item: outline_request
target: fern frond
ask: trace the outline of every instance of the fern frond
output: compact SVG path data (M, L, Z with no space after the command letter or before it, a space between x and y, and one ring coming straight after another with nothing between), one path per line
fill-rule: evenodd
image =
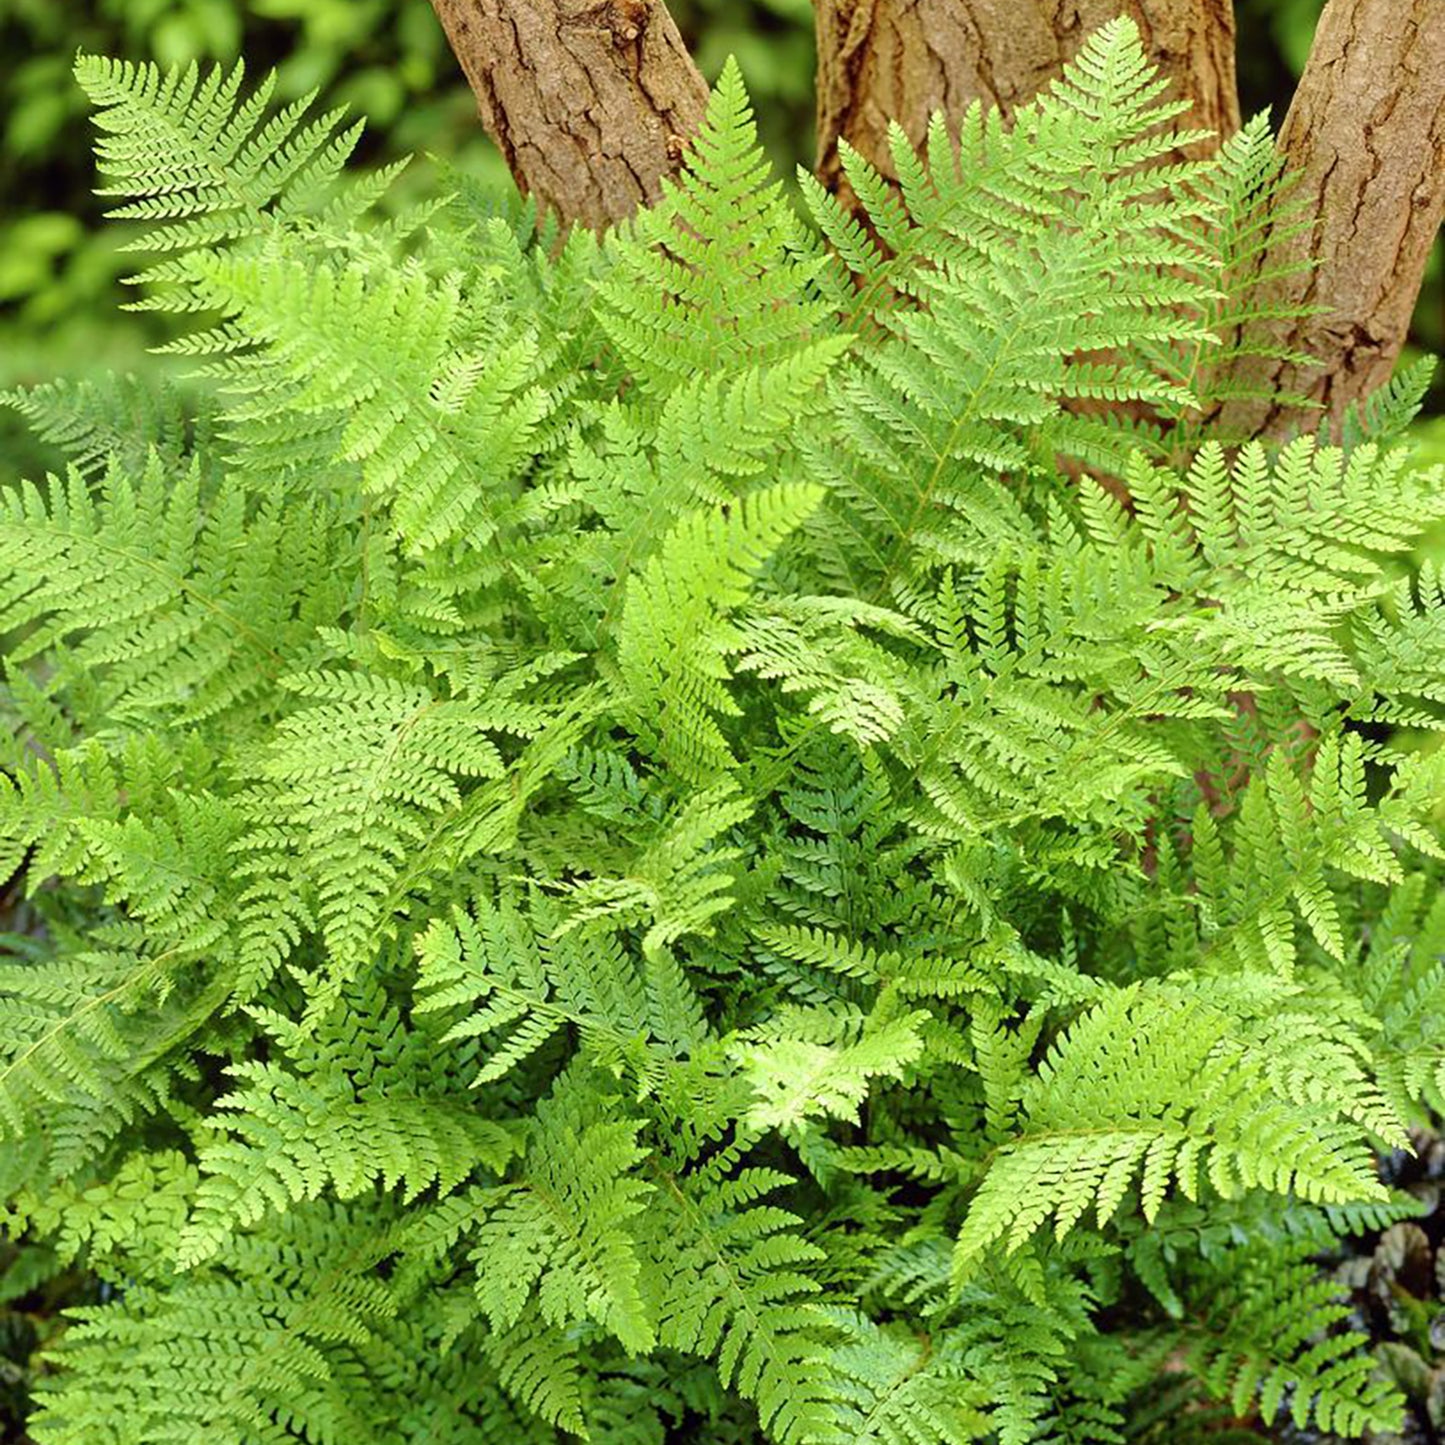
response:
M354 1393L355 1380L366 1377L367 1352L396 1306L383 1280L374 1273L376 1241L354 1233L355 1221L312 1205L281 1233L237 1246L227 1272L202 1270L166 1286L134 1285L112 1304L79 1308L57 1361L60 1370L41 1397L34 1427L37 1439L56 1445L102 1442L106 1445L179 1444L201 1432L225 1431L237 1438L279 1440L285 1420L317 1438L374 1439L364 1402ZM85 1378L98 1369L108 1381L102 1395L86 1391Z
M728 509L694 512L669 533L656 557L628 582L626 604L618 630L618 661L621 677L636 707L646 698L662 757L691 781L706 781L729 765L733 757L715 715L737 714L727 689L727 655L736 649L740 637L727 614L748 598L754 574L775 550L814 511L822 496L818 488L793 484L755 493Z
M884 1442L888 1445L924 1440L943 1445L965 1445L988 1436L994 1427L982 1407L984 1393L969 1378L961 1360L940 1350L937 1342L900 1330L882 1328L862 1316L837 1320L850 1338L831 1352L839 1405L831 1439L843 1442Z
M482 297L463 295L459 278L437 286L421 267L378 270L363 262L337 268L272 249L250 258L213 258L200 267L199 292L259 349L217 367L229 396L228 429L250 455L250 466L272 459L276 441L293 431L301 450L284 460L294 467L310 453L322 462L358 462L364 491L383 500L408 551L417 556L464 539L474 547L491 542L515 512L520 470L549 445L545 423L555 404L535 334L521 329L476 337L465 306L485 304Z
M1402 1403L1395 1386L1375 1372L1371 1357L1359 1350L1360 1336L1339 1326L1350 1313L1332 1282L1320 1279L1308 1262L1261 1251L1255 1258L1234 1262L1228 1280L1220 1279L1209 1302L1206 1328L1191 1336L1185 1360L1213 1395L1228 1400L1239 1415L1255 1404L1264 1420L1273 1421L1287 1411L1297 1428L1315 1427L1348 1438L1359 1438L1371 1430L1393 1431L1399 1424Z
M564 931L580 929L587 933L648 922L640 942L644 957L650 959L685 935L709 933L716 918L732 905L730 890L739 851L720 841L752 812L752 804L726 781L696 794L668 818L652 840L631 862L627 877L599 877L575 883L566 889L567 915L561 926Z
M646 1057L638 1058L640 1042L649 1032L648 1004L642 979L621 950L594 936L581 939L559 936L557 914L535 895L525 911L511 895L492 901L479 894L469 912L458 909L449 924L437 919L419 941L418 1010L429 1013L482 1003L483 1007L454 1023L440 1042L498 1034L497 1046L472 1083L479 1086L503 1078L567 1028L576 1028L585 1054L602 1068L631 1059L646 1072Z
M213 248L266 234L272 228L320 210L336 193L345 163L362 133L359 122L343 130L341 110L307 120L314 93L266 117L276 78L269 76L245 102L238 102L244 71L239 64L228 73L215 66L203 76L196 64L163 72L155 66L81 54L75 65L76 77L97 110L94 119L103 137L97 145L98 160L110 183L101 194L136 198L108 213L115 218L148 222L150 227L130 244L130 249L178 253ZM184 293L169 303L163 294L148 304L187 309ZM139 284L171 273L156 267L131 278Z
M1213 605L1194 624L1246 668L1274 668L1292 675L1329 683L1349 695L1359 676L1337 635L1342 623L1393 589L1388 559L1407 551L1443 509L1439 489L1430 473L1405 474L1405 455L1364 444L1348 455L1303 437L1286 448L1272 468L1257 443L1245 448L1228 471L1216 443L1203 447L1184 481L1135 461L1126 474L1141 529L1158 558L1181 570L1180 583ZM1193 571L1201 561L1211 572Z
M1215 295L1206 301L1201 315L1210 339L1199 338L1181 352L1178 365L1197 402L1194 411L1181 414L1171 437L1175 456L1187 456L1206 435L1226 444L1248 441L1250 435L1221 430L1220 411L1237 416L1245 405L1311 408L1309 398L1280 395L1273 382L1282 363L1308 367L1312 359L1280 341L1280 333L1309 310L1274 298L1278 287L1309 269L1310 261L1297 244L1315 222L1303 197L1297 195L1265 112L1250 120L1220 146L1217 164L1199 176L1198 185L1208 208L1196 235L1214 267Z
M790 1180L775 1170L748 1167L729 1178L713 1167L683 1175L665 1174L657 1186L656 1207L649 1215L648 1247L653 1266L658 1340L667 1348L717 1357L720 1378L756 1402L762 1426L782 1445L794 1445L829 1436L835 1378L822 1345L829 1332L829 1319L812 1301L817 1287L805 1272L823 1253L796 1232L797 1217L785 1209L756 1201Z
M378 1183L383 1190L399 1190L407 1202L434 1186L439 1196L451 1192L479 1166L500 1173L515 1142L501 1126L479 1117L465 1102L436 1098L357 1094L346 1079L329 1071L307 1078L270 1063L232 1065L230 1072L240 1086L218 1100L218 1108L229 1111L197 1151L201 1177L190 1218L176 1240L176 1266L186 1270L215 1256L235 1233L274 1211L282 1211L331 1189L339 1199L351 1198Z
M0 1125L9 1141L35 1136L46 1140L51 1166L63 1174L82 1168L124 1127L164 1108L170 1100L178 1050L197 1035L224 998L224 988L178 987L158 958L114 949L76 950L73 954L42 963L8 963L0 971L0 1022L3 1026L4 1051L0 1058Z
M167 467L178 466L188 453L208 454L212 420L203 404L162 378L158 383L128 375L100 379L72 380L65 378L0 394L0 405L9 405L23 416L39 438L59 450L86 478L93 479L113 461L127 474L142 473L153 448Z
M1093 1208L1102 1229L1137 1184L1143 1215L1154 1218L1172 1181L1194 1198L1204 1177L1225 1198L1247 1188L1264 1188L1322 1202L1354 1203L1386 1197L1350 1127L1330 1121L1278 1092L1260 1058L1234 1040L1227 1015L1210 1007L1135 988L1124 989L1089 1012L1057 1043L1025 1098L1021 1133L994 1157L961 1231L955 1256L955 1283L971 1278L980 1255L996 1244L1015 1251L1050 1219L1060 1240Z
M309 636L316 622L334 618L344 601L320 576L340 561L343 544L325 507L303 504L284 519L275 504L250 507L242 490L229 487L213 500L201 498L199 469L191 464L171 474L154 453L137 475L110 464L96 494L78 471L41 489L28 484L0 495L0 628L28 630L26 641L11 653L16 662L65 643L73 666L95 682L97 717L132 723L167 712L195 721L253 704Z
M304 704L277 726L271 745L254 760L256 782L245 804L252 829L237 845L241 853L264 856L284 850L297 856L317 897L317 910L326 943L336 966L344 971L365 959L381 917L381 905L409 847L419 842L438 815L457 811L463 801L458 779L498 778L506 768L494 738L498 732L531 733L541 724L539 714L503 703L494 710L436 696L426 687L374 675L326 670L288 676L282 684Z
M918 1030L929 1015L920 1011L865 1028L858 1040L829 1045L798 1036L798 1019L790 1018L789 1036L743 1045L738 1054L756 1097L746 1121L757 1128L787 1130L800 1126L808 1117L829 1116L855 1120L874 1078L900 1078L924 1050Z
M597 1095L581 1087L582 1073L568 1074L538 1107L527 1144L525 1169L520 1179L471 1196L475 1217L470 1234L478 1304L495 1329L516 1327L534 1290L542 1319L549 1327L590 1318L615 1336L631 1354L651 1349L657 1336L654 1315L644 1289L643 1266L635 1220L646 1208L654 1187L636 1170L647 1152L638 1144L639 1121L600 1118Z
M702 128L692 142L679 178L666 183L660 204L639 214L613 241L614 272L601 288L603 324L642 387L666 394L683 378L734 372L779 361L828 328L829 308L817 285L827 263L768 174L739 67L730 59L711 95Z

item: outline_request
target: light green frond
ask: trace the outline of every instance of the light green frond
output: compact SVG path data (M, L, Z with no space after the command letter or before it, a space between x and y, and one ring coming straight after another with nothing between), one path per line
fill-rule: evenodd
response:
M822 493L811 485L787 484L754 494L733 505L708 511L696 510L673 528L646 569L630 578L618 635L618 666L632 702L654 716L660 754L691 781L704 781L731 764L732 754L716 717L738 712L725 685L729 676L728 655L737 649L739 635L728 614L748 598L756 572L817 507Z
M1302 240L1315 224L1306 199L1296 193L1294 177L1288 173L1267 114L1262 112L1222 141L1217 162L1196 179L1208 207L1196 228L1198 243L1213 264L1215 294L1206 300L1201 315L1208 334L1180 349L1178 365L1197 402L1195 408L1180 415L1170 439L1176 456L1186 456L1206 435L1228 444L1251 439L1236 419L1221 427L1220 412L1231 418L1266 415L1272 407L1307 412L1315 404L1305 397L1280 395L1276 383L1281 362L1309 368L1311 359L1279 341L1279 332L1309 313L1309 308L1278 298L1291 279L1309 270L1311 263Z
M83 1189L68 1180L37 1195L24 1193L14 1202L16 1217L54 1238L61 1258L71 1265L81 1259L106 1276L140 1278L152 1283L169 1276L173 1265L159 1241L176 1236L182 1227L198 1180L195 1166L178 1150L132 1153L110 1179Z
M576 1320L592 1320L614 1335L631 1354L650 1350L657 1339L655 1318L645 1290L636 1218L647 1208L654 1186L637 1171L647 1152L638 1142L639 1122L601 1118L596 1096L583 1091L576 1076L569 1076L537 1108L520 1179L474 1195L475 1220L469 1232L478 1303L495 1329L516 1327L535 1292L542 1322L555 1327Z
M1173 1183L1193 1199L1204 1182L1227 1198L1245 1189L1262 1188L1327 1203L1366 1201L1386 1197L1352 1128L1280 1089L1258 1048L1241 1045L1225 1012L1201 1003L1127 988L1088 1012L1056 1043L1024 1097L1021 1132L996 1153L968 1213L955 1253L955 1283L964 1283L975 1273L980 1256L997 1246L1016 1251L1048 1222L1062 1240L1091 1208L1102 1230L1136 1187L1143 1215L1153 1218ZM1287 1018L1279 1026L1289 1039Z
M834 1044L816 1043L795 1034L742 1045L737 1052L756 1097L747 1117L747 1123L761 1129L794 1130L811 1117L834 1117L855 1120L875 1078L900 1078L923 1052L923 1041L918 1031L929 1015L917 1012L866 1027L858 1039Z
M820 1250L796 1232L797 1217L785 1209L756 1201L790 1180L776 1171L750 1167L729 1178L710 1167L685 1175L664 1175L657 1186L656 1203L647 1220L659 1344L669 1348L716 1358L720 1379L756 1403L763 1428L781 1445L799 1445L827 1437L832 1425L833 1374L821 1345L830 1329L826 1314L812 1302L818 1287L805 1271L823 1257Z
M250 465L276 460L274 443L293 429L299 451L280 459L295 467L309 454L324 464L339 460L359 464L363 491L384 501L408 553L419 556L461 540L484 547L509 525L518 506L517 481L525 465L548 446L547 419L555 404L535 333L502 325L479 334L467 307L485 303L484 296L463 296L460 277L439 284L421 267L379 269L363 262L340 268L274 249L246 259L211 259L201 269L200 290L208 304L221 308L256 350L216 367L228 395L228 429L250 454Z
M336 192L344 165L361 134L360 122L342 130L339 110L306 120L314 93L266 116L276 77L268 77L245 102L239 100L243 69L239 64L228 73L215 66L203 76L196 65L162 72L156 66L83 55L76 61L76 76L96 109L95 122L102 135L96 152L109 184L101 194L136 198L109 213L115 217L151 223L130 249L176 253L211 248L257 236L322 208Z
M1445 507L1437 480L1427 471L1406 472L1406 453L1363 444L1348 454L1303 437L1285 448L1273 465L1257 443L1244 448L1228 470L1217 442L1204 446L1184 480L1135 459L1126 474L1140 528L1153 551L1206 606L1193 625L1208 643L1250 670L1273 670L1331 685L1348 696L1358 688L1359 670L1342 644L1341 629L1353 616L1367 617L1395 585L1392 560L1407 552Z
M164 1107L170 1097L174 1051L194 1036L223 999L223 992L174 985L160 959L116 949L79 950L41 963L8 961L0 969L0 1017L4 1042L0 1062L0 1128L11 1142L41 1132L55 1169L66 1174L87 1164L124 1127Z
M559 912L535 896L526 909L515 896L504 895L495 902L479 894L468 911L457 910L449 924L437 919L418 942L420 1011L430 1013L481 1005L443 1033L442 1044L464 1038L495 1037L495 1047L472 1083L478 1086L501 1079L540 1050L562 1030L576 1028L586 1051L600 1067L619 1067L627 1060L646 1071L646 1052L638 1050L649 1032L649 1005L644 983L632 961L606 937L571 937L559 933Z
M277 1419L288 1420L317 1438L380 1444L354 1382L366 1376L369 1349L396 1306L383 1280L374 1273L376 1243L346 1218L312 1207L271 1238L259 1238L234 1251L228 1271L202 1270L166 1286L134 1285L112 1304L79 1308L33 1422L36 1439L52 1445L181 1445L202 1433L226 1432L234 1438L279 1441ZM106 1377L104 1394L86 1392L83 1381L95 1369Z
M501 1126L480 1117L466 1101L401 1094L358 1096L349 1079L335 1070L300 1076L275 1064L237 1064L229 1071L240 1085L217 1102L226 1112L197 1149L201 1178L190 1217L176 1242L176 1266L186 1270L217 1255L239 1229L331 1190L338 1199L350 1199L378 1185L409 1202L428 1188L445 1197L479 1167L499 1173L516 1143Z
M343 603L324 573L341 562L345 547L326 508L303 504L284 519L275 504L250 505L239 487L203 499L199 467L190 464L171 473L154 452L137 474L112 463L96 490L74 470L65 481L52 478L44 490L27 483L0 496L0 628L29 630L26 642L10 653L16 662L65 643L69 667L85 674L94 690L98 717L130 724L173 712L196 722L226 711L250 709L320 622L333 620Z
M941 1445L964 1445L988 1437L994 1427L982 1406L985 1395L971 1379L961 1359L945 1354L934 1340L902 1330L882 1328L864 1317L838 1319L849 1339L831 1352L839 1404L830 1440L839 1442L876 1442L880 1445L915 1445L921 1439Z
M684 379L769 364L800 350L830 325L829 306L817 287L828 261L783 198L759 146L751 108L737 63L730 59L710 97L703 126L690 145L680 177L666 184L661 203L640 213L613 241L613 274L602 288L602 323L639 383L652 392L667 393Z
M1276 751L1243 791L1237 813L1224 830L1202 806L1195 814L1193 834L1194 873L1202 938L1215 956L1244 968L1290 975L1298 958L1297 920L1326 954L1343 963L1346 953L1340 910L1349 879L1387 884L1404 878L1400 839L1432 851L1435 845L1421 830L1421 816L1432 807L1440 766L1429 759L1400 767L1391 792L1371 803L1367 773L1372 752L1356 732L1321 740L1306 778L1301 778L1284 753Z
M581 880L565 890L566 915L561 927L564 931L604 932L634 924L648 923L640 943L645 957L650 958L688 934L710 933L715 919L730 908L739 852L724 841L729 831L749 817L753 805L727 781L697 793L666 819L654 838L630 862L627 876Z
M381 904L410 847L420 841L439 816L461 809L463 780L501 777L506 765L494 737L499 733L530 733L541 725L538 713L502 704L494 710L434 695L427 687L375 675L325 670L288 677L283 685L304 704L277 726L272 743L254 760L255 783L245 807L252 827L238 846L242 856L257 854L264 877L264 858L281 850L294 851L317 898L317 913L334 964L344 972L366 958L381 918Z

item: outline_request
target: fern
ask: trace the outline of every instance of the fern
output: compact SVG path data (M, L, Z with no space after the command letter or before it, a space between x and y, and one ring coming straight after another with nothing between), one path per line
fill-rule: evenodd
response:
M602 286L604 324L640 385L656 391L668 391L680 382L782 360L830 325L828 298L818 286L828 260L768 176L739 66L730 60L712 94L702 130L692 144L692 163L653 209L646 210L613 242L618 264Z
M761 493L740 503L736 513L695 513L672 532L644 571L631 579L618 637L618 666L631 698L654 709L662 752L689 778L703 780L732 759L715 714L737 711L725 688L727 654L737 647L738 635L725 615L747 598L748 569L757 567L811 512L821 497L815 488L790 488Z
M833 1354L834 1367L843 1384L839 1391L841 1406L836 1429L839 1440L898 1442L921 1439L936 1440L942 1445L962 1445L987 1436L991 1423L977 1404L983 1393L971 1383L961 1358L935 1353L934 1341L906 1336L903 1331L883 1329L867 1319L845 1321L852 1337Z
M268 1213L330 1192L346 1200L376 1184L409 1200L433 1187L440 1196L449 1193L476 1168L502 1169L514 1144L504 1128L445 1098L387 1089L347 1072L347 1049L356 1044L357 1020L349 1017L342 1037L306 1039L294 1071L269 1062L237 1063L229 1070L240 1086L216 1101L221 1113L197 1151L201 1178L194 1191L192 1213L176 1242L176 1261L183 1270L215 1255L238 1229L254 1224ZM384 1015L375 1020L380 1032L395 1034L399 1021ZM427 1068L403 1055L396 1062L418 1076Z
M164 73L155 66L81 55L75 75L96 110L96 123L104 137L97 146L98 161L111 183L101 194L135 198L109 212L113 217L152 223L129 244L137 251L185 253L264 235L270 227L322 209L362 131L357 122L342 131L338 111L302 123L314 94L267 117L275 77L268 78L243 102L238 99L245 69L239 65L225 74L218 67L203 77L196 66ZM183 268L162 261L141 272L134 280L172 282L184 291ZM162 306L189 309L184 294L164 298Z
M921 303L883 311L878 322L889 334L840 388L836 446L826 447L815 463L855 508L854 568L866 557L867 573L851 580L876 595L924 562L979 560L1005 541L1026 541L1034 527L999 477L1027 475L1062 452L1118 470L1134 445L1151 445L1148 432L1068 409L1064 402L1137 401L1169 410L1194 402L1177 368L1140 365L1154 325L1175 339L1206 340L1211 257L1177 236L1201 225L1205 203L1158 161L1189 138L1167 127L1181 107L1159 102L1160 86L1143 63L1128 23L1106 26L1086 46L1067 81L1022 110L1011 131L975 107L965 119L956 145L939 117L920 157L895 130L892 155L900 178L901 207L854 157L848 173L894 261L865 269L864 306L897 285ZM820 222L836 237L841 230L835 203L817 197ZM1078 170L1056 161L1061 153L1081 157ZM1059 315L1080 318L1061 332Z
M253 828L237 847L260 854L262 870L278 850L300 855L303 875L314 888L323 936L334 964L343 972L359 964L381 919L381 906L409 845L424 836L427 822L462 805L457 779L500 778L506 765L492 734L503 730L528 735L538 728L540 715L534 706L500 703L492 713L437 696L426 687L388 678L322 670L288 677L282 684L288 691L313 702L279 723L270 745L254 759L256 782L246 804Z
M1258 1394L1261 1413L1269 1421L1287 1410L1297 1427L1313 1421L1321 1429L1357 1439L1370 1429L1389 1429L1397 1408L1393 1389L1382 1379L1371 1377L1371 1362L1358 1351L1359 1336L1332 1328L1349 1313L1327 1282L1317 1279L1307 1263L1255 1258L1236 1265L1235 1277L1210 1304L1215 1330L1193 1342L1192 1364L1218 1396L1228 1396L1240 1410Z
M1351 1129L1327 1118L1324 1098L1309 1099L1302 1111L1264 1067L1274 1039L1234 1038L1226 1016L1188 1000L1152 995L1135 988L1121 991L1088 1013L1055 1045L1024 1105L1020 1131L991 1164L960 1235L955 1260L955 1278L968 1278L976 1257L1000 1241L1015 1250L1049 1220L1061 1240L1090 1208L1103 1228L1136 1185L1145 1218L1155 1216L1172 1182L1192 1198L1204 1180L1225 1199L1248 1187L1273 1189L1325 1204L1385 1197ZM1191 1088L1188 1080L1203 1077L1208 1083Z
M187 692L191 721L249 705L318 624L333 620L342 603L333 590L312 580L316 570L339 562L343 543L323 509L303 506L292 516L304 519L294 532L274 506L251 509L239 490L203 504L198 467L181 467L179 479L169 478L155 456L131 473L111 465L96 494L77 471L63 481L52 478L45 492L27 485L8 496L0 524L0 596L5 603L0 625L30 634L12 653L16 660L70 641L66 666L83 672L95 695L89 706L97 727L103 718L133 724L156 707L168 708L178 688Z
M651 1249L656 1283L660 1341L670 1348L717 1357L720 1379L756 1402L763 1427L780 1443L827 1437L833 1373L822 1345L829 1337L829 1322L813 1301L818 1287L804 1270L822 1257L820 1249L796 1233L797 1217L781 1207L756 1202L788 1179L784 1174L761 1168L746 1168L729 1177L721 1161L686 1174L665 1176L658 1191L659 1207L652 1213Z
M1262 121L1201 162L1175 159L1192 135L1121 19L1009 123L981 108L892 150L896 183L845 153L866 225L806 181L804 215L766 172L738 68L727 66L680 176L654 207L608 237L561 236L453 175L445 199L411 205L344 167L355 131L225 75L79 61L100 119L106 186L146 254L138 301L196 323L164 348L189 378L154 398L136 383L51 386L7 398L67 460L63 476L0 482L0 867L34 927L0 940L0 1178L8 1228L36 1263L96 1281L55 1345L29 1431L40 1445L221 1440L548 1445L561 1440L911 1444L1204 1438L1212 1407L1352 1435L1396 1428L1401 1412L1316 1264L1341 1239L1407 1216L1373 1164L1445 1097L1440 723L1445 589L1414 553L1441 513L1439 476L1396 447L1424 374L1402 376L1342 428L1266 452L1220 420L1273 404L1275 241L1301 223Z
M251 464L275 458L275 442L283 427L295 428L291 466L311 452L360 464L363 492L389 503L393 525L413 554L466 539L472 546L485 546L508 524L515 471L545 446L544 421L551 404L536 338L528 333L470 336L458 282L436 286L424 271L403 269L378 276L370 265L339 268L287 256L282 249L251 258L207 261L202 294L237 330L265 348L218 368L236 399L230 411L236 438L252 452Z
M516 1184L501 1187L477 1201L477 1217L469 1257L477 1273L477 1296L483 1313L495 1328L516 1325L533 1288L537 1290L541 1319L549 1326L575 1319L594 1319L630 1352L650 1350L656 1338L640 1285L642 1262L628 1223L644 1209L651 1187L633 1171L643 1154L636 1141L637 1125L625 1119L598 1119L598 1098L567 1080L537 1109L527 1171Z

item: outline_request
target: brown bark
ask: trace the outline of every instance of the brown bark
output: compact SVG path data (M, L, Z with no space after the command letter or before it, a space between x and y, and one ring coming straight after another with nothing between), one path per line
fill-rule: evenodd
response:
M815 0L818 42L818 175L832 189L842 177L837 142L842 136L887 176L893 173L887 145L888 121L895 118L917 145L936 109L956 118L976 98L1010 112L1053 80L1093 29L1123 12L1135 17L1147 52L1195 109L1182 123L1228 136L1239 125L1232 0L957 0Z
M1294 242L1294 250L1317 258L1317 267L1293 280L1280 298L1322 310L1291 328L1286 343L1319 359L1315 367L1275 364L1263 382L1273 393L1297 391L1320 402L1335 425L1351 403L1387 381L1407 333L1430 250L1445 213L1445 0L1331 0L1321 18L1310 57L1282 131L1280 145L1300 178L1298 194L1316 218L1314 229ZM1314 418L1276 405L1237 408L1225 420L1250 432L1280 436Z
M662 179L677 169L685 143L701 124L709 91L686 49L663 0L431 0L477 99L480 115L523 190L564 221L599 228L630 215L642 203L657 199Z

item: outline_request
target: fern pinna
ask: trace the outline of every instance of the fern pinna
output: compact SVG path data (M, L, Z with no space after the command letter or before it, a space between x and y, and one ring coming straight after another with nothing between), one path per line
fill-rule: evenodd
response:
M30 1428L41 1445L189 1442L906 1442L1146 1440L1171 1399L1178 1440L1213 1419L1204 1401L1354 1436L1393 1427L1402 1406L1311 1261L1335 1239L1408 1214L1372 1164L1445 1096L1441 801L1445 584L1411 553L1445 509L1445 488L1395 443L1423 382L1415 372L1350 420L1342 447L1306 436L1274 452L1208 428L1242 357L1271 355L1268 310L1251 299L1262 214L1288 204L1262 123L1205 161L1180 164L1179 116L1120 20L1010 124L976 108L917 152L896 139L897 189L849 155L866 228L804 178L805 216L769 180L737 69L725 71L684 174L656 206L611 236L565 236L459 177L421 209L374 207L388 180L345 170L354 131L241 92L241 77L80 59L117 215L140 223L140 303L197 321L168 345L189 367L169 393L57 383L11 399L70 463L0 491L0 611L6 643L0 855L28 889L34 929L5 939L0 976L0 1178L23 1279L79 1267L96 1286L57 1339Z

